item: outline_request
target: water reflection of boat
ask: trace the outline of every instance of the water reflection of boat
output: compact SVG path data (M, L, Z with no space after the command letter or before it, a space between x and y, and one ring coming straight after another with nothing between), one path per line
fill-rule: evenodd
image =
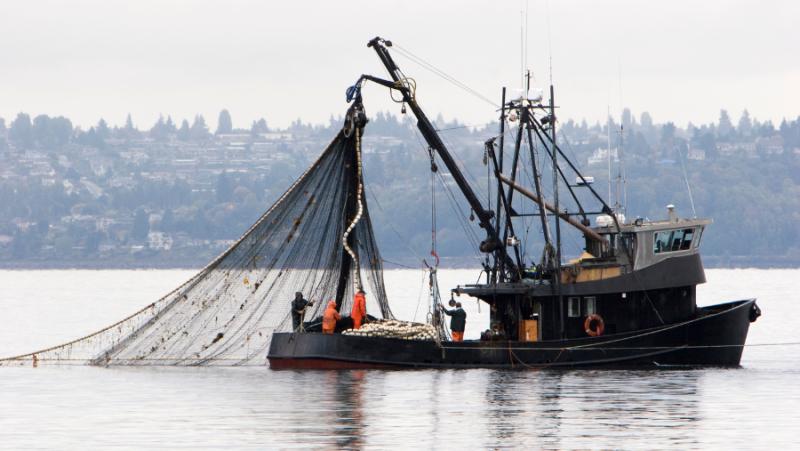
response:
M416 85L402 73L389 54L390 42L377 38L369 42L391 75L391 81L364 75L349 92L356 103L351 111L361 111L360 85L368 81L382 85L399 94L418 120L417 125L430 149L432 171L437 171L435 156L445 165L486 235L479 248L487 256L484 268L486 282L454 288L453 294L473 296L491 306L490 328L480 341L453 342L315 333L275 332L272 338L268 357L272 368L446 367L572 367L614 365L739 365L750 323L761 314L753 299L699 308L696 303L696 285L706 281L699 251L700 240L709 220L679 218L672 207L666 220L651 221L638 218L628 223L619 208L611 208L557 145L555 107L551 85L549 103L543 105L541 97L507 101L503 94L499 136L486 142L485 156L496 185L497 201L493 208L487 208L474 191L416 100ZM541 262L526 265L515 228L525 216L535 216L540 223L544 243ZM582 233L585 243L583 256L566 264L562 264L562 225L570 226ZM508 156L505 148L506 119L517 122L513 149ZM533 213L522 214L520 195L533 203ZM523 164L532 175L530 188L522 185ZM559 201L559 189L569 192L570 210ZM553 188L550 201L543 185L548 176ZM435 308L431 313L434 325L442 325ZM551 174L543 169L546 162L553 169Z

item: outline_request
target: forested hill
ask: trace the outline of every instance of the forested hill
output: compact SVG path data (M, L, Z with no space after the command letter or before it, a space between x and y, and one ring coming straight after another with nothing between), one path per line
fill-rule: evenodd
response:
M247 129L234 129L229 112L223 110L213 131L200 115L178 125L164 117L150 128L136 127L130 117L124 127L110 127L103 121L85 131L74 127L68 118L20 115L7 122L0 118L0 267L199 267L235 240L321 152L340 127L341 120L332 118L329 126L313 126L297 121L287 129L271 129L263 118ZM775 124L754 120L745 112L734 122L724 110L716 123L701 125L654 124L647 112L635 117L626 110L620 123L592 124L559 121L559 139L567 155L587 174L595 177L595 188L606 196L609 148L616 177L621 155L626 175L627 217L664 218L666 204L675 204L681 216L694 216L687 187L691 187L696 215L715 220L703 236L702 249L707 266L800 266L800 118ZM408 118L377 113L371 117L364 140L367 199L384 259L414 267L431 251L431 175L428 151ZM450 266L478 266L480 261L473 244L480 231L448 174L440 172L435 178L438 252ZM498 132L495 124L475 128L439 119L436 124L482 198L489 198L483 142ZM517 231L526 244L526 260L539 259L541 240L537 224L529 219ZM566 232L567 255L581 251L577 236Z

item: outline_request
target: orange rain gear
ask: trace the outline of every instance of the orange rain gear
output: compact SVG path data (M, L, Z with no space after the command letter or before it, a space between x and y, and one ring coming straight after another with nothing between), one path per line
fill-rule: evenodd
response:
M335 301L331 300L328 304L323 316L322 329L324 334L333 334L335 330L337 321L342 318L336 309L336 305Z
M464 333L463 331L461 332L452 331L452 338L454 342L461 342L463 341Z
M366 315L366 304L365 295L363 292L359 292L354 295L354 300L351 312L351 317L353 321L353 329L360 329L362 323Z

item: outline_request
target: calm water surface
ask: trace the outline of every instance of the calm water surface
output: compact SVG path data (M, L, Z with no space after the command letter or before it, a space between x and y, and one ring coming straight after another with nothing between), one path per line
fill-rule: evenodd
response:
M796 432L800 426L800 346L747 347L740 369L632 371L613 370L539 371L450 370L378 371L271 371L265 367L233 368L108 368L78 367L0 368L0 448L35 449L183 448L187 449L252 448L473 448L775 449L798 448ZM154 300L190 276L192 271L0 271L0 355L19 353L58 343L93 331ZM697 289L702 305L756 296L765 314L751 328L749 344L799 341L796 322L796 286L800 270L708 270L709 283ZM388 271L386 277L393 309L400 318L422 320L425 312L425 293L421 271ZM465 300L468 317L467 337L476 337L488 319L487 309ZM474 282L478 272L457 270L440 273L441 288Z

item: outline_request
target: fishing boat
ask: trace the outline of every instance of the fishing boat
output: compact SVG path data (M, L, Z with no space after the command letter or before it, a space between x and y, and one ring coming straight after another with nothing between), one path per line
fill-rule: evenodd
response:
M390 54L391 42L377 37L369 42L391 77L387 79L364 74L347 91L349 106L342 128L314 163L226 250L180 286L128 316L93 333L62 344L0 359L0 366L45 364L226 366L265 365L265 356L271 368L527 368L616 366L739 365L750 325L761 313L753 298L698 308L696 285L706 282L699 247L709 219L681 219L671 206L663 220L627 219L618 201L612 208L592 187L593 177L583 175L558 145L553 86L547 103L527 93L509 101L502 90L499 134L485 141L484 152L488 183L495 194L484 204L416 99L416 83L399 69ZM437 280L438 254L432 239L433 264L429 265L429 321L425 325L396 319L390 307L383 279L383 261L373 230L364 190L361 142L368 120L360 90L365 83L374 83L389 89L403 110L409 108L428 147L431 173L441 175L446 170L484 234L476 246L483 256L480 283L450 288L450 297L475 298L491 312L480 339L456 341L448 333ZM367 290L367 323L358 329L347 313L357 292ZM537 222L541 232L541 259L530 261L523 227ZM583 251L579 257L564 263L562 253L563 234L581 235ZM322 333L321 321L327 304L342 313L332 333ZM291 298L313 300L298 312ZM431 235L436 232L434 211Z
M367 81L389 88L416 117L417 125L431 152L431 170L438 171L437 162L442 162L474 214L485 236L478 249L486 256L480 283L451 288L451 296L471 296L486 304L490 312L490 321L480 340L450 341L444 329L437 287L431 298L431 325L437 333L436 338L413 339L388 335L337 333L348 328L340 325L335 334L324 334L311 321L304 330L274 331L267 354L271 368L522 368L624 366L739 366L749 327L761 314L754 298L698 308L696 286L706 281L700 254L700 242L710 219L680 218L670 205L663 220L627 219L619 206L611 207L592 186L593 179L581 173L558 145L553 85L547 103L539 96L507 100L505 88L501 99L499 135L485 142L485 152L496 187L497 201L492 209L480 200L437 131L417 102L415 83L403 74L390 54L391 42L377 37L368 43L390 74L390 80L364 74L347 93L352 104L346 126L360 134L366 121L360 89ZM515 226L524 215L537 217L542 229L543 250L541 262L525 264ZM562 226L577 229L586 241L581 257L562 263ZM530 154L527 170L533 173L531 186L525 186L521 179L523 156ZM543 181L548 175L552 184L551 199L546 199ZM350 252L343 254L348 268L357 263L357 256ZM522 199L533 204L532 213L519 213ZM559 193L569 195L570 210L559 198ZM355 219L358 213L352 205L347 217ZM512 144L506 143L506 133L514 137ZM543 160L553 171L545 174ZM341 295L336 298L337 306L342 306Z

